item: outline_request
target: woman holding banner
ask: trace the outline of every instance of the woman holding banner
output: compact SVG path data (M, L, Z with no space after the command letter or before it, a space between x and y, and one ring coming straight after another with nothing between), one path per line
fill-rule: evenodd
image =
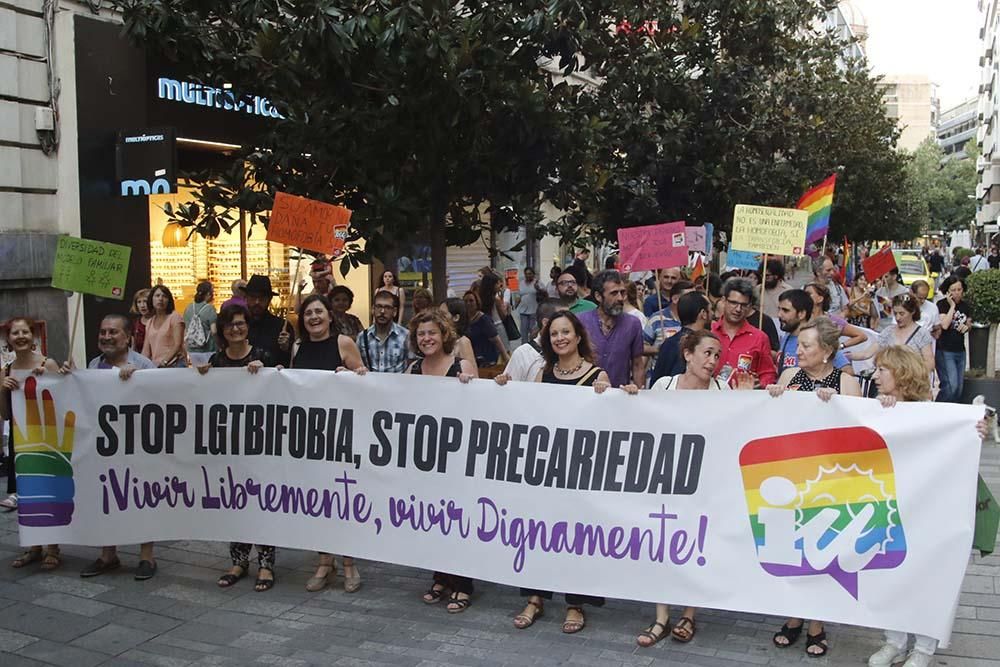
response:
M721 344L717 336L709 330L698 330L684 334L679 343L680 351L686 361L686 370L683 374L660 378L650 390L656 392L670 390L698 390L723 391L730 390L729 384L713 377L721 355ZM669 606L665 604L657 604L655 621L638 635L636 640L639 646L648 647L653 646L666 636L669 625ZM671 636L676 640L683 643L689 642L694 636L696 631L695 620L696 608L687 606L679 620L670 631ZM736 389L754 389L754 377L749 373L737 370L736 381Z
M30 371L37 375L47 372L58 372L58 364L37 351L34 336L34 321L24 317L11 318L4 326L7 350L14 352L15 357L13 361L3 366L0 376L0 419L10 422L8 440L8 496L2 503L2 507L7 510L14 510L18 508L18 500L15 469L15 456L14 429L12 403L12 392L22 389L20 380L12 376L12 371ZM19 568L41 560L41 570L55 570L61 563L59 546L53 544L45 547L44 552L42 546L34 546L25 551L12 562L12 567Z
M586 330L575 314L567 310L560 310L554 314L540 334L542 353L545 364L535 381L559 385L592 387L596 393L603 394L611 385L607 372L593 363L594 354ZM562 633L573 634L582 630L586 624L583 605L603 606L605 598L571 593L565 593L567 607L562 629ZM528 629L543 613L544 599L552 599L553 592L522 588L520 594L528 597L527 606L512 620L517 629ZM638 387L632 383L621 387L626 392L633 395L638 393Z
M299 338L291 363L292 368L337 371L347 369L361 375L368 373L362 362L360 352L354 340L349 337L332 330L334 315L332 308L326 297L318 294L311 294L305 298L299 308L298 315ZM330 577L335 575L335 563L333 554L320 553L320 560L315 573L307 582L306 590L312 592L323 590L328 584ZM361 588L360 574L352 557L343 556L344 580L344 592L353 593Z
M180 314L175 311L174 300L169 289L163 285L158 285L151 289L147 299L149 318L146 322L146 331L142 354L162 368L184 366L183 340L184 336L184 322Z
M450 318L437 308L430 308L412 317L409 327L410 348L421 355L407 367L406 373L442 377L455 377L464 385L477 376L477 368L469 361L454 355L457 336ZM464 612L471 605L471 596L474 591L473 580L468 577L435 571L431 588L425 592L422 599L427 604L436 604L450 593L446 610L452 614Z
M827 317L823 316L811 320L799 328L797 353L799 366L786 369L778 379L777 383L766 387L772 397L780 397L786 390L815 392L822 401L827 402L835 395L861 396L860 387L856 379L833 367L832 360L839 346L840 328ZM822 621L812 620L807 633L806 654L811 657L821 657L828 652L827 640ZM799 618L789 619L773 637L773 643L781 649L795 644L802 632L804 620Z
M880 350L875 357L876 370L874 380L879 391L878 399L885 408L891 408L898 402L931 400L931 387L923 355L906 345L894 345ZM886 629L884 645L867 660L870 667L888 667L905 659L904 667L926 667L933 664L933 656L937 647L937 640L923 635L915 635L914 647L907 656L908 633ZM986 419L981 419L976 426L980 437L985 439L987 435Z
M221 308L216 321L216 337L218 349L210 358L208 365L196 367L199 373L204 374L214 367L232 368L243 367L251 374L256 374L260 368L274 366L272 358L265 349L251 345L248 341L250 313L243 304L234 303ZM229 588L248 575L251 545L247 543L230 542L230 554L233 566L217 580L219 588ZM258 573L254 588L258 593L270 590L274 585L275 546L257 544Z

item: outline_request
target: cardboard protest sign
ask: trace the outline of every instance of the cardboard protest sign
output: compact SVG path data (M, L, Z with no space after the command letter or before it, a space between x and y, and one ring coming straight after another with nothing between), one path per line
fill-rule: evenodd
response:
M751 270L755 271L759 269L763 254L755 252L736 250L730 247L727 253L726 268L731 269Z
M661 269L688 265L688 251L684 221L653 225L618 229L619 256L623 272L629 272Z
M347 208L280 192L275 197L266 236L267 240L326 254L335 257L340 254L346 242L349 222L352 212Z
M801 256L803 253L808 222L808 212L803 210L744 205L736 205L734 215L732 249L777 255Z
M58 242L51 284L53 288L121 300L124 296L131 252L131 248L121 245L66 236L61 236Z
M896 262L890 246L887 245L877 252L862 261L862 266L866 279L870 282L877 280L896 267Z
M702 226L697 227L688 225L685 229L685 237L689 252L705 252L702 250L706 245L706 228Z

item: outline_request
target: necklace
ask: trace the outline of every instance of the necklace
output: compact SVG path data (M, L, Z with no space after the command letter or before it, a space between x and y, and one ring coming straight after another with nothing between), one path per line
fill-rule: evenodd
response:
M580 370L584 363L584 361L581 357L580 361L576 367L571 369L562 369L557 362L554 366L554 370L556 374L564 376L572 375Z

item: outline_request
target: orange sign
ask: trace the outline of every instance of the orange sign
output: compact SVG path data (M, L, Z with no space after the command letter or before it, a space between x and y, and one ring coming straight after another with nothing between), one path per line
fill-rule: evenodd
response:
M513 292L517 292L519 289L518 270L516 269L508 269L505 271L506 287Z
M347 208L280 192L275 197L267 232L267 240L326 254L335 257L341 253L346 241L348 227L352 212Z

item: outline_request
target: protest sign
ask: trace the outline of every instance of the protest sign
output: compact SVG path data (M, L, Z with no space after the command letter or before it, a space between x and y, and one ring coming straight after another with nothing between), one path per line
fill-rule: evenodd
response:
M349 222L352 212L346 208L281 192L277 192L267 228L267 240L326 254L335 257L340 254L346 242Z
M765 392L640 392L639 396L538 383L457 382L454 378L297 370L214 369L203 376L185 369L137 371L126 383L109 370L27 378L13 400L18 489L32 489L20 502L20 543L99 545L168 540L229 540L332 552L458 574L521 587L750 612L778 617L795 616L919 633L947 640L972 542L980 442L974 426L983 409L958 404L902 403L888 410L872 399L837 397L823 403L811 391L772 398Z
M876 253L862 260L862 269L867 281L874 282L896 267L896 263L894 255L890 246L887 245Z
M714 225L711 223L705 223L704 227L705 229L705 239L706 255L710 260L714 254L714 248L713 244L714 236Z
M685 229L685 238L687 247L689 252L705 252L702 250L706 245L706 228L702 226L687 226Z
M803 210L759 206L737 205L735 208L731 246L733 249L776 255L802 256L804 250L806 230L808 223L808 212Z
M58 242L51 284L53 288L120 300L124 298L131 248L121 245L67 236L60 236Z
M683 221L645 226L618 229L619 257L623 272L630 272L661 269L688 265L688 247L686 241L686 229Z
M762 254L758 252L736 250L730 245L727 255L726 268L731 269L751 270L754 271L759 270L762 259Z

